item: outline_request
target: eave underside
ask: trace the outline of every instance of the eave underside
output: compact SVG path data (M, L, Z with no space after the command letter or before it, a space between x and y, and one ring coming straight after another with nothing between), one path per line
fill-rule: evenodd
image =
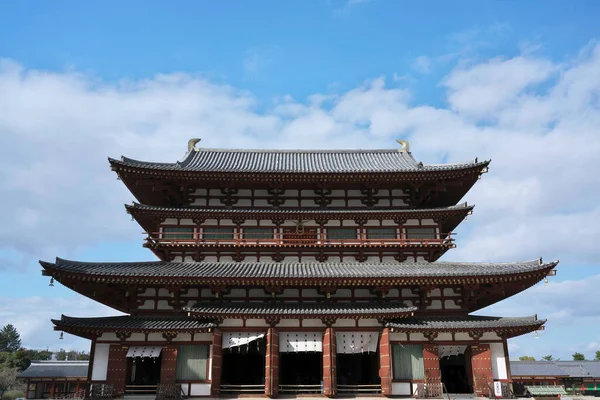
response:
M212 319L208 318L202 319L193 316L189 317L181 316L176 317L130 316L87 318L80 318L68 317L63 315L60 320L53 320L55 330L62 331L86 338L95 338L107 332L114 333L123 340L127 338L133 333L162 333L165 338L173 338L180 333L190 333L211 332L214 328L219 328L223 318ZM441 333L468 333L474 340L478 340L485 332L493 332L504 338L508 338L543 329L545 320L538 320L536 316L511 318L467 315L461 316L408 317L399 319L381 319L381 327L388 327L392 333L422 333L432 341ZM265 320L276 325L285 315L274 315ZM354 318L373 318L368 315L359 315ZM250 316L247 318L266 318L263 316ZM332 323L333 319L326 319L325 322Z

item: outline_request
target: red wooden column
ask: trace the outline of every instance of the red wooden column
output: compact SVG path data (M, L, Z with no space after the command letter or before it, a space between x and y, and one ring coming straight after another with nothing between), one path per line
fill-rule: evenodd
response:
M220 329L214 329L213 336L212 348L211 375L211 395L219 397L220 392L221 373L222 359L222 333Z
M52 399L54 398L55 390L55 382L53 379L51 386L50 394L50 398Z
M162 349L160 380L160 384L175 384L176 382L177 353L177 346L170 344L168 346Z
M491 353L489 344L479 344L471 346L471 362L473 381L473 388L475 393L480 396L489 396L488 384L492 384L493 380L492 364L491 359Z
M380 361L379 374L381 382L381 386L382 394L388 396L392 394L391 377L391 351L389 333L390 335L389 328L384 328L382 332L379 345L380 357Z
M323 358L323 394L329 397L335 396L337 391L336 388L336 343L335 332L333 328L327 327L324 333L322 346Z
M276 397L279 392L279 333L277 329L272 327L267 330L266 347L265 380L265 394L270 397Z
M106 384L113 384L113 393L114 397L122 396L125 391L125 383L127 367L127 361L126 356L128 348L120 345L112 344L109 349L109 354Z
M440 389L440 395L442 394L441 389L441 382L440 363L438 350L438 345L429 343L423 346L423 356L425 379L426 383L431 390L435 391Z
M27 381L26 388L25 399L29 399L30 384L30 380L28 378Z

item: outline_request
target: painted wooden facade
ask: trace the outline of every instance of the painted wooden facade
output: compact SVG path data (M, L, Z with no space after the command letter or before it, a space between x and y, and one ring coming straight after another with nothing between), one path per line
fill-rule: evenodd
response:
M89 263L59 259L42 263L44 274L79 293L129 315L97 319L64 317L54 321L55 329L93 340L89 384L112 384L116 395L154 393L160 385L178 385L190 397L260 394L272 397L293 394L338 395L361 394L436 397L449 389L443 383L458 373L464 382L457 390L488 396L494 381L511 382L506 339L542 328L544 320L533 318L476 317L469 314L521 291L552 275L557 262L532 261L513 263L445 263L436 260L455 245L452 232L474 209L458 202L489 167L487 161L431 166L415 161L404 142L399 150L335 151L303 151L198 149L192 141L183 161L173 164L148 163L129 159L110 160L111 166L139 202L125 208L147 233L145 244L161 261L133 263ZM239 366L246 366L247 379L241 377ZM138 378L142 370L152 383Z

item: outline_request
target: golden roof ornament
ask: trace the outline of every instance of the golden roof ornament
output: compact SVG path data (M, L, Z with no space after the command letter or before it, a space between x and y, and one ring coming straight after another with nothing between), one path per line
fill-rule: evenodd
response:
M202 140L199 138L193 138L188 141L188 152L193 151L191 150L196 150L196 149L195 145Z
M410 150L409 149L409 145L408 141L400 139L395 140L403 147L398 150L400 152L407 152L407 154Z

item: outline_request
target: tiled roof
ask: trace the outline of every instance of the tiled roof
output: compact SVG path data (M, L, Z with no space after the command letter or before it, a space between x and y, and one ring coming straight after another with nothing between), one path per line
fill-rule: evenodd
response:
M387 323L387 327L400 331L405 330L432 330L439 331L450 330L493 329L527 327L542 326L546 320L538 320L536 316L526 317L515 317L511 318L505 317L495 317L468 315L466 316L439 316L413 317Z
M87 378L88 372L89 361L56 361L51 360L47 361L32 361L30 366L25 370L19 374L19 378Z
M198 320L183 316L127 316L84 318L67 317L63 315L60 320L51 320L56 325L56 329L70 329L94 331L111 330L156 332L167 331L198 331L207 329L216 326L213 322Z
M108 159L113 164L120 164L125 166L151 169L177 171L225 172L244 173L252 172L267 173L386 173L409 172L448 171L476 167L486 168L488 161L479 162L476 160L464 163L437 165L424 165L416 161L409 152L394 150L257 150L235 149L213 149L199 148L187 153L184 159L175 163L159 163L140 161L124 157L120 160Z
M510 361L511 373L514 376L567 376L573 378L600 378L600 361Z
M512 376L560 376L568 375L553 362L545 361L510 361L510 368Z
M284 262L164 262L160 261L148 262L129 262L103 263L71 261L57 258L55 263L39 261L45 270L67 273L89 275L105 278L119 277L186 278L209 279L316 279L372 278L455 277L492 276L512 275L553 269L558 262L543 263L539 260L508 263L462 263L444 262L420 263L404 262L400 263L318 262L303 263L297 262L292 263Z
M276 316L283 318L300 317L351 316L358 315L365 316L380 316L404 314L410 314L418 309L415 307L411 307L399 302L303 302L266 302L201 302L191 307L184 308L184 310L200 316L208 318L232 315L239 316L253 317Z
M202 208L191 207L185 208L163 207L133 203L133 205L124 205L128 211L137 211L160 212L172 214L211 213L236 214L262 214L267 215L290 214L359 214L363 215L376 214L442 214L450 212L468 211L472 210L475 206L468 206L466 202L454 206L424 209L415 209L363 208L359 209L337 208L298 208L294 209L290 208L248 208L236 207L226 208L222 207Z

